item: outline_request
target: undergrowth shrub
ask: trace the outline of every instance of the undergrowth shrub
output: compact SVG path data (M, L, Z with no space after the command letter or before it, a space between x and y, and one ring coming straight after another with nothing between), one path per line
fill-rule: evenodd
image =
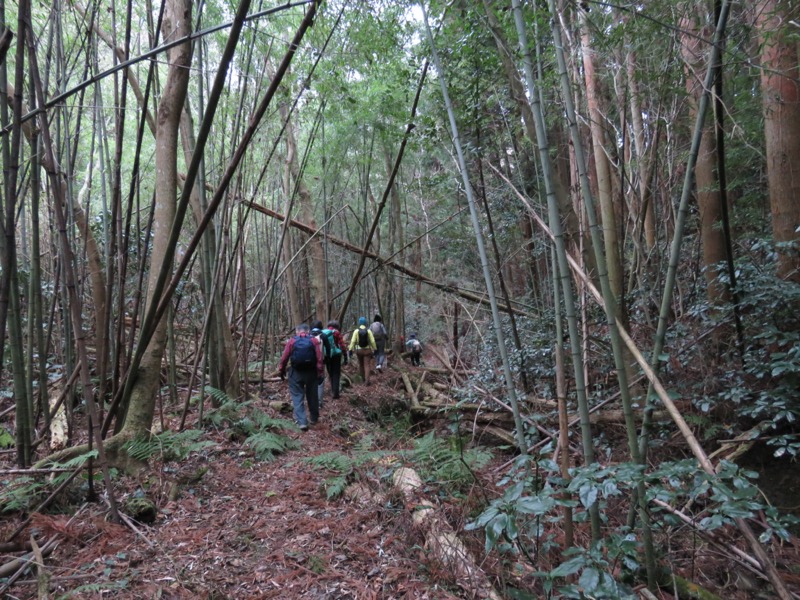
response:
M0 489L0 515L20 511L27 512L36 508L50 493L61 485L71 476L71 472L59 472L47 479L43 476L24 476L11 479L3 480ZM97 451L93 450L63 463L55 463L50 466L54 469L67 469L71 471L83 465L91 458L97 458ZM116 469L111 469L111 475L116 477Z
M216 393L216 397L220 402L219 406L209 411L204 418L204 422L218 428L223 428L227 430L227 434L230 439L243 440L245 446L251 448L254 452L256 459L263 461L269 461L274 460L275 456L299 447L300 443L283 434L282 431L298 431L297 426L290 420L271 417L259 409L253 407L251 402L237 402L227 397L224 393L214 388L209 388Z
M700 407L707 410L719 403L732 405L745 426L759 425L754 431L754 437L764 434L776 457L796 457L800 452L800 438L798 434L800 422L800 396L797 392L800 387L800 285L779 279L770 271L748 261L743 261L739 266L740 271L738 283L745 349L742 368L734 367L724 374L724 388L713 397L705 397Z
M646 485L648 502L656 499L673 506L681 506L702 529L712 530L733 525L735 519L763 515L761 542L774 540L789 541L789 528L799 522L797 518L785 515L765 502L754 482L758 474L740 468L733 463L723 461L718 473L713 477L699 470L693 459L663 463L658 469L646 473L641 465L626 463L607 465L594 464L570 469L570 480L563 479L557 464L549 460L540 460L536 465L526 468L526 460L520 457L511 473L498 484L505 487L503 494L491 502L466 528L484 530L486 551L492 550L530 561L534 567L540 567L537 557L546 556L551 550L561 550L550 531L561 529L564 507L571 507L575 522L586 522L589 508L597 504L602 514L606 514L607 503L614 497L631 498L640 481ZM545 591L579 599L581 591L591 597L634 598L625 583L638 574L642 550L638 533L624 525L607 529L604 539L589 548L569 548L563 553L569 559L549 571L538 569L537 574ZM685 526L676 516L650 503L654 523L661 526ZM570 576L578 576L578 588L564 579ZM619 572L619 581L610 574Z
M370 474L381 479L389 476L399 462L406 461L416 468L423 479L431 483L439 485L451 491L457 491L475 480L474 471L486 465L493 455L484 448L464 448L462 443L451 438L439 439L431 432L414 441L413 449L407 450L395 450L391 451L376 449L373 436L366 436L359 441L349 453L331 452L305 458L303 461L316 469L333 471L336 475L323 481L323 486L329 499L338 496L358 475L359 470L368 466Z

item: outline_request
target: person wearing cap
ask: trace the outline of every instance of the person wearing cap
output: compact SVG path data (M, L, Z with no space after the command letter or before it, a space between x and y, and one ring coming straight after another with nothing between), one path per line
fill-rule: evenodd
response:
M353 331L349 347L349 351L356 354L358 358L359 373L365 384L369 384L369 379L371 368L372 358L376 352L377 348L373 334L367 326L367 319L363 316L358 319L358 327Z
M412 366L421 366L420 356L423 348L421 342L417 338L416 333L411 333L407 342L406 341L406 346L409 348L411 361Z

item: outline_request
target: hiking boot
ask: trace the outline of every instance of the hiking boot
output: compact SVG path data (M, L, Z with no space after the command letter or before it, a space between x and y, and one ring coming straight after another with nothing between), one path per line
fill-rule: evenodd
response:
M299 426L300 430L304 432L308 430L308 426L307 424L303 424Z

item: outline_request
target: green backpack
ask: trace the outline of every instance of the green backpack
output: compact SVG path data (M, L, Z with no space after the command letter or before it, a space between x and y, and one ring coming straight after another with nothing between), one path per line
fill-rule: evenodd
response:
M335 330L328 329L322 330L322 334L326 336L329 342L330 351L327 358L333 358L341 355L342 351L340 347L335 340Z

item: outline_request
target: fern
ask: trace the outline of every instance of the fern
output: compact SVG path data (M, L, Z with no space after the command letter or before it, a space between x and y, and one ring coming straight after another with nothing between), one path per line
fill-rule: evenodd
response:
M212 441L197 441L204 432L200 430L185 430L181 432L166 431L156 435L132 440L126 443L123 447L130 457L137 460L145 461L159 453L163 461L175 461L182 460L192 452L199 451L207 447L215 445Z
M33 507L45 490L46 484L31 477L23 476L12 482L4 481L0 493L0 514L9 513L20 511L25 511Z
M95 448L91 451L73 458L64 463L55 463L52 467L59 468L73 469L83 465L91 458L97 458L98 452Z
M217 403L221 406L226 404L233 403L233 400L228 396L226 392L217 388L210 386L205 386L203 389L204 393L210 395L213 399Z
M326 492L326 496L329 501L343 494L349 483L349 477L344 475L326 479L323 483L323 486Z
M402 453L370 449L373 444L372 438L368 436L358 443L352 455L336 452L330 452L304 458L304 462L317 470L333 471L337 475L322 481L328 499L334 498L342 494L351 480L355 478L358 468L368 463L383 464L388 456L393 459Z
M229 399L218 407L210 410L204 415L204 421L209 423L215 427L220 428L233 423L240 419L240 405L235 402ZM211 390L216 388L207 388Z
M412 455L412 460L419 468L426 478L439 482L452 484L457 487L472 482L474 478L473 471L486 465L493 456L489 451L481 448L476 448L461 450L458 443L454 449L448 440L443 440L435 437L434 432L430 433L416 440Z
M260 410L254 409L251 413L251 418L259 429L283 429L292 430L297 428L293 421L287 419L275 418L272 417Z
M355 465L355 461L348 455L338 452L329 452L318 455L304 458L304 461L315 469L323 469L346 474L351 472Z
M79 586L63 595L59 596L57 600L67 600L83 593L95 593L102 595L108 592L127 589L129 583L128 579L119 579L121 580L87 584Z
M274 460L276 454L280 454L300 446L299 442L285 436L269 431L263 431L254 434L247 438L245 445L252 448L257 459L267 462Z

